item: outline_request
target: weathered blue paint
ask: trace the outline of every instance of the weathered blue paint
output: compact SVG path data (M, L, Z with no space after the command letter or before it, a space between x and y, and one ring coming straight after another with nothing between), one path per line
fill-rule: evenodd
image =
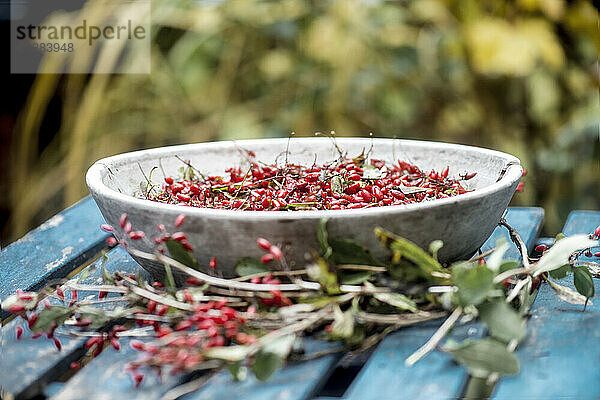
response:
M593 305L588 305L586 311L582 313L582 306L576 306L559 300L549 285L542 285L531 311L532 316L528 324L528 335L517 351L517 356L521 364L521 372L513 377L506 377L500 381L493 398L498 399L514 399L518 398L541 399L561 398L566 399L598 399L600 395L600 369L598 365L600 358L600 301L597 297L600 293L600 280L594 279L596 294ZM591 233L600 223L600 212L578 211L570 213L562 233L568 236L574 234ZM571 276L558 283L574 288Z
M277 400L281 399L294 400L309 399L313 397L332 372L337 362L341 358L341 353L328 355L308 361L290 363L278 371L266 382L260 382L249 372L247 380L239 382L234 381L228 372L222 372L211 378L203 388L196 392L182 398L182 400L235 400L239 399L250 400ZM333 343L311 340L305 340L305 354L309 355L317 351L322 351L337 345Z
M52 398L58 400L78 400L82 399L91 400L109 399L146 400L159 399L171 388L183 382L184 377L180 374L174 375L164 374L161 381L155 372L147 370L141 370L144 374L143 382L137 389L134 385L131 376L124 368L127 363L138 359L142 354L129 346L130 338L121 338L121 350L115 351L111 346L74 375Z
M30 290L40 289L53 279L63 278L73 270L98 253L105 245L105 240L109 235L99 228L104 221L96 204L91 197L87 197L78 203L58 214L1 251L0 256L0 301L15 293L17 289ZM4 319L11 314L0 310L0 318Z
M47 340L45 336L35 339L31 339L31 333L22 319L17 318L0 329L0 341L2 354L0 358L0 387L6 397L27 398L43 391L44 386L55 379L68 370L71 362L79 360L84 353L84 347L85 339L68 337L57 332L56 336L62 341L62 351L58 351L51 340ZM115 248L108 253L109 259L104 266L111 272L118 270L127 273L136 273L139 267L137 263L121 248ZM101 272L99 268L94 272L81 281L88 284L101 284ZM20 340L16 340L15 328L18 324L24 327L24 333ZM78 294L81 299L95 293L82 291Z
M505 218L509 225L516 229L525 242L530 253L536 245L536 239L540 232L544 215L544 209L536 207L512 207L508 209ZM492 234L480 249L484 252L495 247L496 243L500 238L510 241L507 229L503 227L497 227ZM505 259L514 260L521 260L520 253L515 245L511 243L511 247L505 254Z
M394 333L385 338L347 391L345 398L355 400L375 399L379 400L404 398L409 399L443 399L459 397L468 375L464 368L453 363L449 355L435 351L411 367L404 366L405 359L429 339L439 327L442 321L434 321L429 323L408 328ZM539 208L510 208L505 218L509 224L518 231L530 250L534 245L543 220L543 210ZM468 338L481 338L485 332L483 325L478 323L455 327L450 337L458 341ZM482 247L483 251L494 247L498 239L503 238L510 241L507 230L503 227L498 227ZM513 244L504 259L520 260L520 254Z

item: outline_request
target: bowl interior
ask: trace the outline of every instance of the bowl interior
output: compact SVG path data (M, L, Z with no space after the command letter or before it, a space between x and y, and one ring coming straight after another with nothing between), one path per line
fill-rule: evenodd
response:
M146 177L155 185L162 185L164 176L179 176L179 169L185 164L180 160L189 160L191 165L205 174L227 176L225 169L232 166L248 166L248 158L244 149L256 153L256 159L266 163L285 163L286 159L285 152L288 145L288 139L259 140L216 142L167 147L123 154L100 160L97 164L103 166L100 178L103 185L107 188L126 195L139 197L141 187L146 185ZM450 169L449 176L456 178L461 174L477 172L476 177L463 183L468 190L479 190L496 183L502 170L510 163L520 163L515 157L499 152L474 147L432 142L386 139L337 138L336 145L351 158L370 151L370 157L384 160L390 164L402 160L415 164L425 171L433 169L439 171L449 165ZM306 165L316 162L321 164L335 160L339 154L331 140L324 138L296 138L289 141L288 162Z

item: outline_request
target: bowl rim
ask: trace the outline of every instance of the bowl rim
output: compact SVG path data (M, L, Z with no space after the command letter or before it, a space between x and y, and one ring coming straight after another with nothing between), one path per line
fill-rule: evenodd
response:
M117 202L130 204L128 208L138 208L156 212L158 207L161 211L184 214L191 217L209 217L213 219L266 220L288 220L350 217L374 215L381 213L402 213L428 209L477 200L512 186L522 178L523 169L518 158L506 153L481 147L435 141L379 138L373 138L374 141L393 141L408 145L423 145L445 149L474 151L478 153L497 157L506 161L506 172L498 181L479 189L461 195L425 202L358 209L330 210L304 210L296 212L284 211L245 211L192 207L161 203L135 197L110 188L103 183L103 178L109 171L109 166L149 155L158 157L199 147L218 147L232 143L241 147L256 144L275 144L287 143L287 138L231 140L195 143L160 147L123 153L100 159L89 168L86 174L86 182L93 197L100 196ZM335 137L340 144L354 141L370 143L371 138ZM297 137L294 141L321 141L329 139L317 137Z

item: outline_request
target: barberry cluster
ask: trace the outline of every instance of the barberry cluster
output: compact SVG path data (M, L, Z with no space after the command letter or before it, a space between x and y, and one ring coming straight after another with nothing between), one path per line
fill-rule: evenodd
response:
M390 166L381 160L373 159L367 164L363 158L343 158L332 164L314 164L308 167L294 164L279 166L275 164L265 165L254 160L245 172L239 167L227 168L228 177L190 174L183 178L166 177L160 191L149 191L146 196L151 200L164 203L206 208L263 211L290 210L337 210L399 205L449 197L468 192L460 182L473 178L477 173L463 174L458 179L448 178L449 166L438 172L434 171L424 172L416 165L403 161Z

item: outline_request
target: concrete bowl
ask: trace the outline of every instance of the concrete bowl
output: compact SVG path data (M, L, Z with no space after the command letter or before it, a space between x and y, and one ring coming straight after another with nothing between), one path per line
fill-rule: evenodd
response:
M217 271L226 277L234 276L234 262L243 257L260 257L264 252L255 245L259 236L281 246L288 261L295 268L303 267L308 252L318 249L316 230L319 220L327 217L329 237L352 238L371 248L374 255L383 257L386 253L372 232L378 226L404 237L425 248L434 240L442 240L444 245L439 254L440 261L449 262L471 256L488 238L501 218L515 191L523 171L518 158L501 152L475 147L435 142L387 139L337 138L337 145L350 156L355 156L372 147L371 157L393 163L399 159L414 163L424 170L450 168L449 176L456 177L460 174L476 172L476 177L464 183L472 192L454 197L414 204L350 210L300 211L243 211L208 209L163 204L136 197L145 182L150 170L157 167L151 180L159 185L163 180L161 169L169 176L177 176L182 159L188 159L195 168L212 175L223 175L226 168L243 162L241 149L254 151L258 160L269 162L281 161L288 144L288 139L272 139L212 142L158 148L117 155L99 160L88 169L86 178L90 191L107 222L115 227L115 236L120 239L119 217L126 212L134 228L146 232L146 239L129 242L129 247L152 253L156 247L151 238L158 235L157 224L164 224L170 232L180 230L186 233L194 249L194 256L200 265L206 266L213 255L218 261ZM288 161L305 165L335 160L337 152L328 138L294 138L289 145ZM163 277L163 267L147 260L135 259L156 278ZM178 214L186 214L185 223L178 229L172 225Z

